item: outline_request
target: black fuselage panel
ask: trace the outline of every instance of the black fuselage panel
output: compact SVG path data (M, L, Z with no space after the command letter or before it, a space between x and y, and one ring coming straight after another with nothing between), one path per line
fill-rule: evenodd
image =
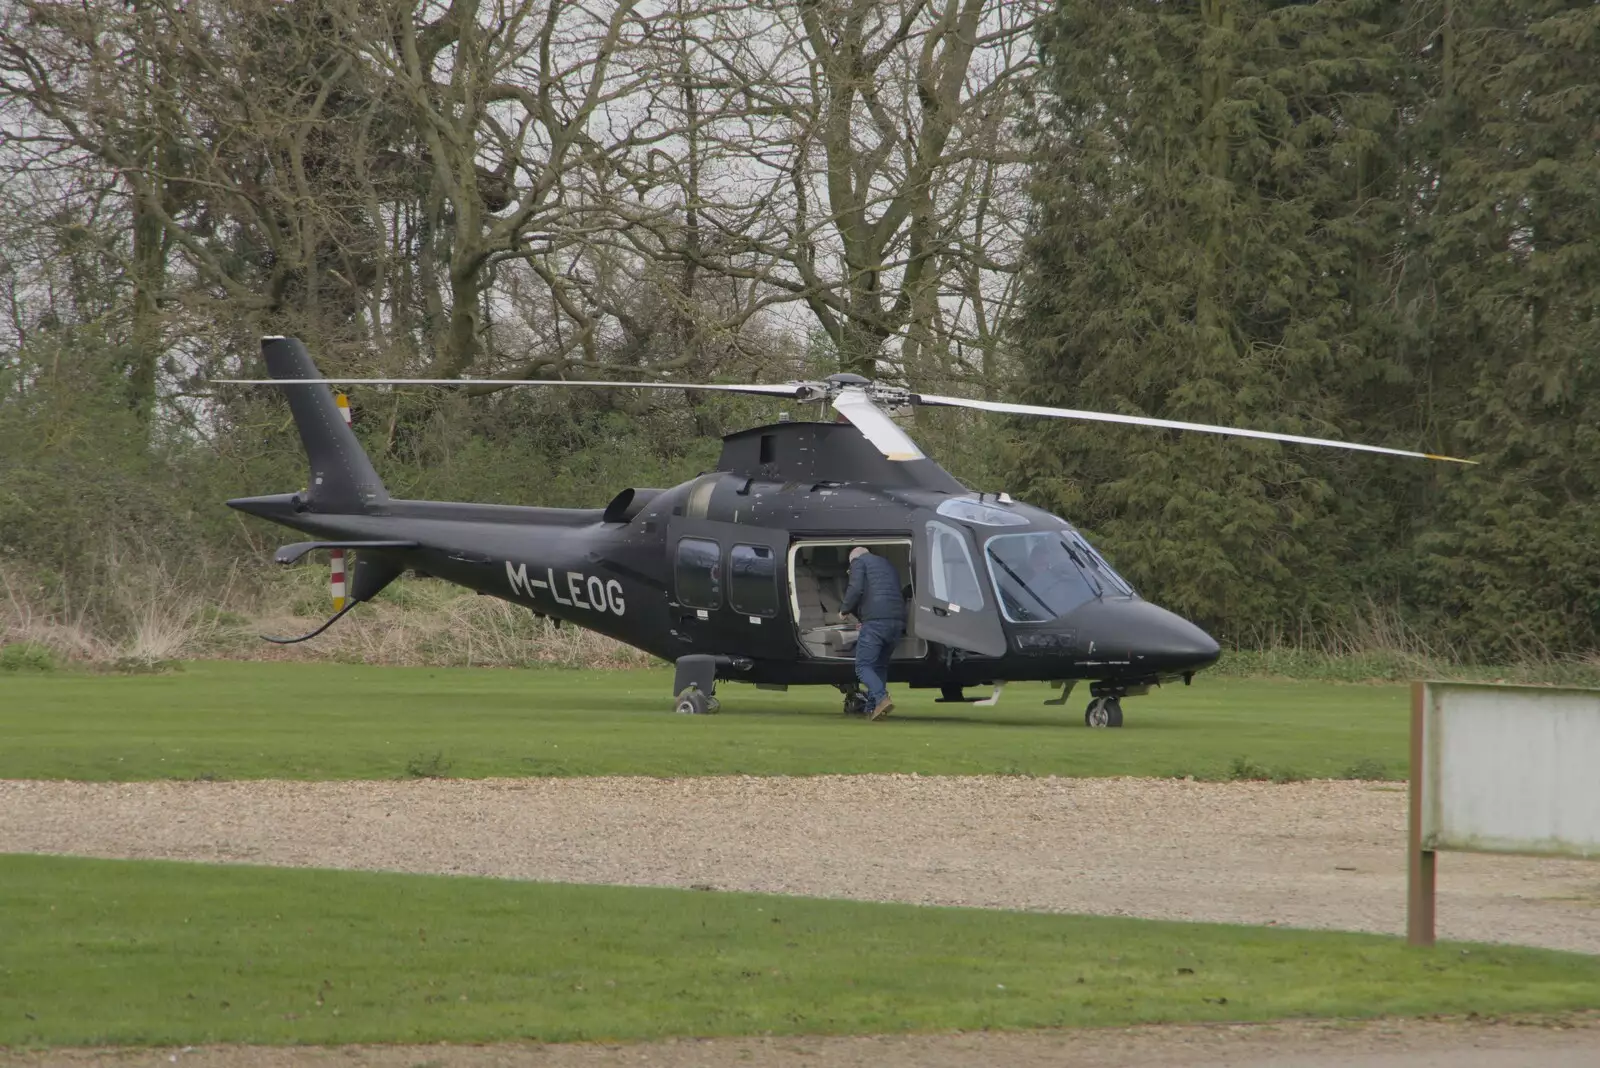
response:
M966 488L931 459L890 460L850 423L784 422L725 435L717 470L775 482L849 482L891 489L924 489L947 493L967 493Z

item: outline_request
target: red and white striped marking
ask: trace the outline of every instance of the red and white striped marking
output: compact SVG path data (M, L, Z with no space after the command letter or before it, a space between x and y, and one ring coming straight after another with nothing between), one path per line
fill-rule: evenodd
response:
M331 573L330 578L331 593L334 610L339 611L344 608L346 601L346 572L345 549L331 549L330 554ZM336 404L346 425L350 427L352 420L348 397L342 391L334 394Z
M331 549L330 553L331 571L331 591L334 609L336 611L342 610L346 601L346 582L345 549Z

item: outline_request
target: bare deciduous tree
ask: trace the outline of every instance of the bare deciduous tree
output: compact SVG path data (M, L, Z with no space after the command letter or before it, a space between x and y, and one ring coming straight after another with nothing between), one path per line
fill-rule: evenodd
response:
M1008 308L1023 204L1010 117L1034 70L1029 39L1039 0L822 0L589 5L573 0L143 0L82 7L18 0L0 21L0 98L10 143L73 166L117 219L130 388L145 411L155 401L157 369L177 333L216 318L245 335L259 328L307 333L337 360L359 353L441 375L593 369L613 360L704 375L741 360L749 372L797 373L759 364L775 330L818 331L843 365L872 374L885 358L919 382L994 371L995 322Z
M680 250L714 269L755 276L805 303L847 368L871 374L890 339L900 338L908 372L963 341L993 344L993 303L1006 301L1019 237L1023 154L1013 144L1008 125L1015 100L1034 72L1030 35L1040 6L980 0L807 0L796 8L775 2L739 16L744 24L708 34L703 46L710 60L709 87L735 90L740 100L719 127L730 148L745 142L734 170L764 177L758 196L710 214L730 250L755 254L756 263Z

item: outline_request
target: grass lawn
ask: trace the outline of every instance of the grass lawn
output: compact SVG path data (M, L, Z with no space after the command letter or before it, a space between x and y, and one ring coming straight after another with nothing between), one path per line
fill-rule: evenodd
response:
M0 1045L409 1042L530 1038L550 1041L776 1033L853 1033L1336 1016L1543 1012L1594 1007L1600 958L1528 949L1447 944L1423 951L1377 936L650 889L568 886L460 878L6 856L0 858Z
M780 694L731 683L721 687L722 714L687 718L670 711L671 672L398 668L318 664L200 662L166 675L0 674L0 777L129 780L172 778L385 778L428 773L455 776L794 774L890 772L1088 776L1142 775L1228 778L1238 760L1262 774L1308 777L1404 777L1410 694L1404 686L1209 678L1125 700L1127 727L1093 731L1082 724L1083 695L1063 707L1045 707L1045 685L1011 685L995 708L934 704L934 693L897 687L895 716L878 724L841 716L835 690L809 687Z

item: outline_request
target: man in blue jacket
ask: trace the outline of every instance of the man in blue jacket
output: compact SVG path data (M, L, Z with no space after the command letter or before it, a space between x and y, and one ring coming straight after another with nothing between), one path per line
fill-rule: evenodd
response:
M879 720L894 708L887 691L887 677L891 656L904 632L905 604L899 573L890 561L858 545L849 554L849 581L840 611L840 616L853 615L861 622L855 653L857 678L866 686L870 719Z

